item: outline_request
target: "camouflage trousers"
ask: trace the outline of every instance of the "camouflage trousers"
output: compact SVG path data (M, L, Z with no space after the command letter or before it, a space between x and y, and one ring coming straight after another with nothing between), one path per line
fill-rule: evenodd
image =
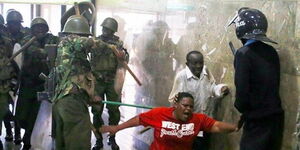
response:
M89 98L87 94L83 93L79 93L77 94L71 94L67 95L60 99L54 104L53 109L53 113L55 124L55 138L56 150L90 150L91 146L91 125L89 113L87 105L88 98Z
M96 94L104 98L104 94L105 95L107 100L111 101L120 102L120 98L118 94L116 92L114 88L114 83L113 81L109 82L105 82L102 80L97 79L95 89L96 87ZM96 129L97 128L98 128L104 124L103 120L101 116L103 112L103 107L105 106L101 103L98 104L100 105L93 105L92 107L93 119L93 123ZM108 108L109 120L109 125L116 125L119 123L120 119L120 115L119 106L115 105L106 105L107 110ZM98 138L97 141L98 142L102 141L102 135L99 140Z

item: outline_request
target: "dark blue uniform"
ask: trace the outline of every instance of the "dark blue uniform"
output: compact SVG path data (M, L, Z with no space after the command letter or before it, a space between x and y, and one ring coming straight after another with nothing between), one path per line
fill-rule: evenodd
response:
M240 147L241 150L276 150L281 148L281 144L283 127L283 111L281 106L281 102L279 94L280 74L280 64L278 55L275 49L269 45L259 41L255 41L254 43L246 44L238 50L235 55L234 65L235 69L236 100L234 106L242 113L242 117L245 121Z

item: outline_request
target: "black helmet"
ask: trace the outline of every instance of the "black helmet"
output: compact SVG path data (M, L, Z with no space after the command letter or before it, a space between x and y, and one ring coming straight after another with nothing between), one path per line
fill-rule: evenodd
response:
M159 20L153 23L153 28L156 29L169 30L169 26L168 25L165 21Z
M109 29L115 32L117 32L118 28L118 22L113 18L107 17L109 18L107 18L102 22L101 26Z
M19 12L15 10L10 10L12 11L9 11L6 18L6 22L15 21L19 22L23 22L23 18L20 12Z
M82 16L78 15L74 15L70 17L69 17L65 24L62 32L65 33L81 34L86 35L92 35L90 31L90 27L87 20Z
M276 42L270 39L266 36L267 28L268 28L268 24L266 16L260 11L259 10L245 7L244 7L240 9L237 14L232 20L229 25L232 25L230 24L235 23L236 31L236 35L238 39L252 39L261 41L274 43L277 44Z

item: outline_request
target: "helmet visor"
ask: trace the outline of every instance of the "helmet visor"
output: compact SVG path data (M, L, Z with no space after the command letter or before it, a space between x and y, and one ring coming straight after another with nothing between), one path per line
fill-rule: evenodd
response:
M238 12L236 12L236 13L232 19L231 19L227 25L227 27L231 26L232 24L236 22L236 20L238 17Z

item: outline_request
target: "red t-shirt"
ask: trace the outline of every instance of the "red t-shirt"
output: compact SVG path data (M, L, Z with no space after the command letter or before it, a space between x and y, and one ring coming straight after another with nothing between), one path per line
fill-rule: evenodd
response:
M160 108L155 108L147 112L143 113L139 115L140 124L144 126L152 126L154 129L154 140L151 145L150 150L191 150L193 142L200 130L201 131L209 131L215 122L215 120L203 114L194 113L191 118L191 119L185 122L177 120L171 115L174 110L171 106L170 108L162 107Z

